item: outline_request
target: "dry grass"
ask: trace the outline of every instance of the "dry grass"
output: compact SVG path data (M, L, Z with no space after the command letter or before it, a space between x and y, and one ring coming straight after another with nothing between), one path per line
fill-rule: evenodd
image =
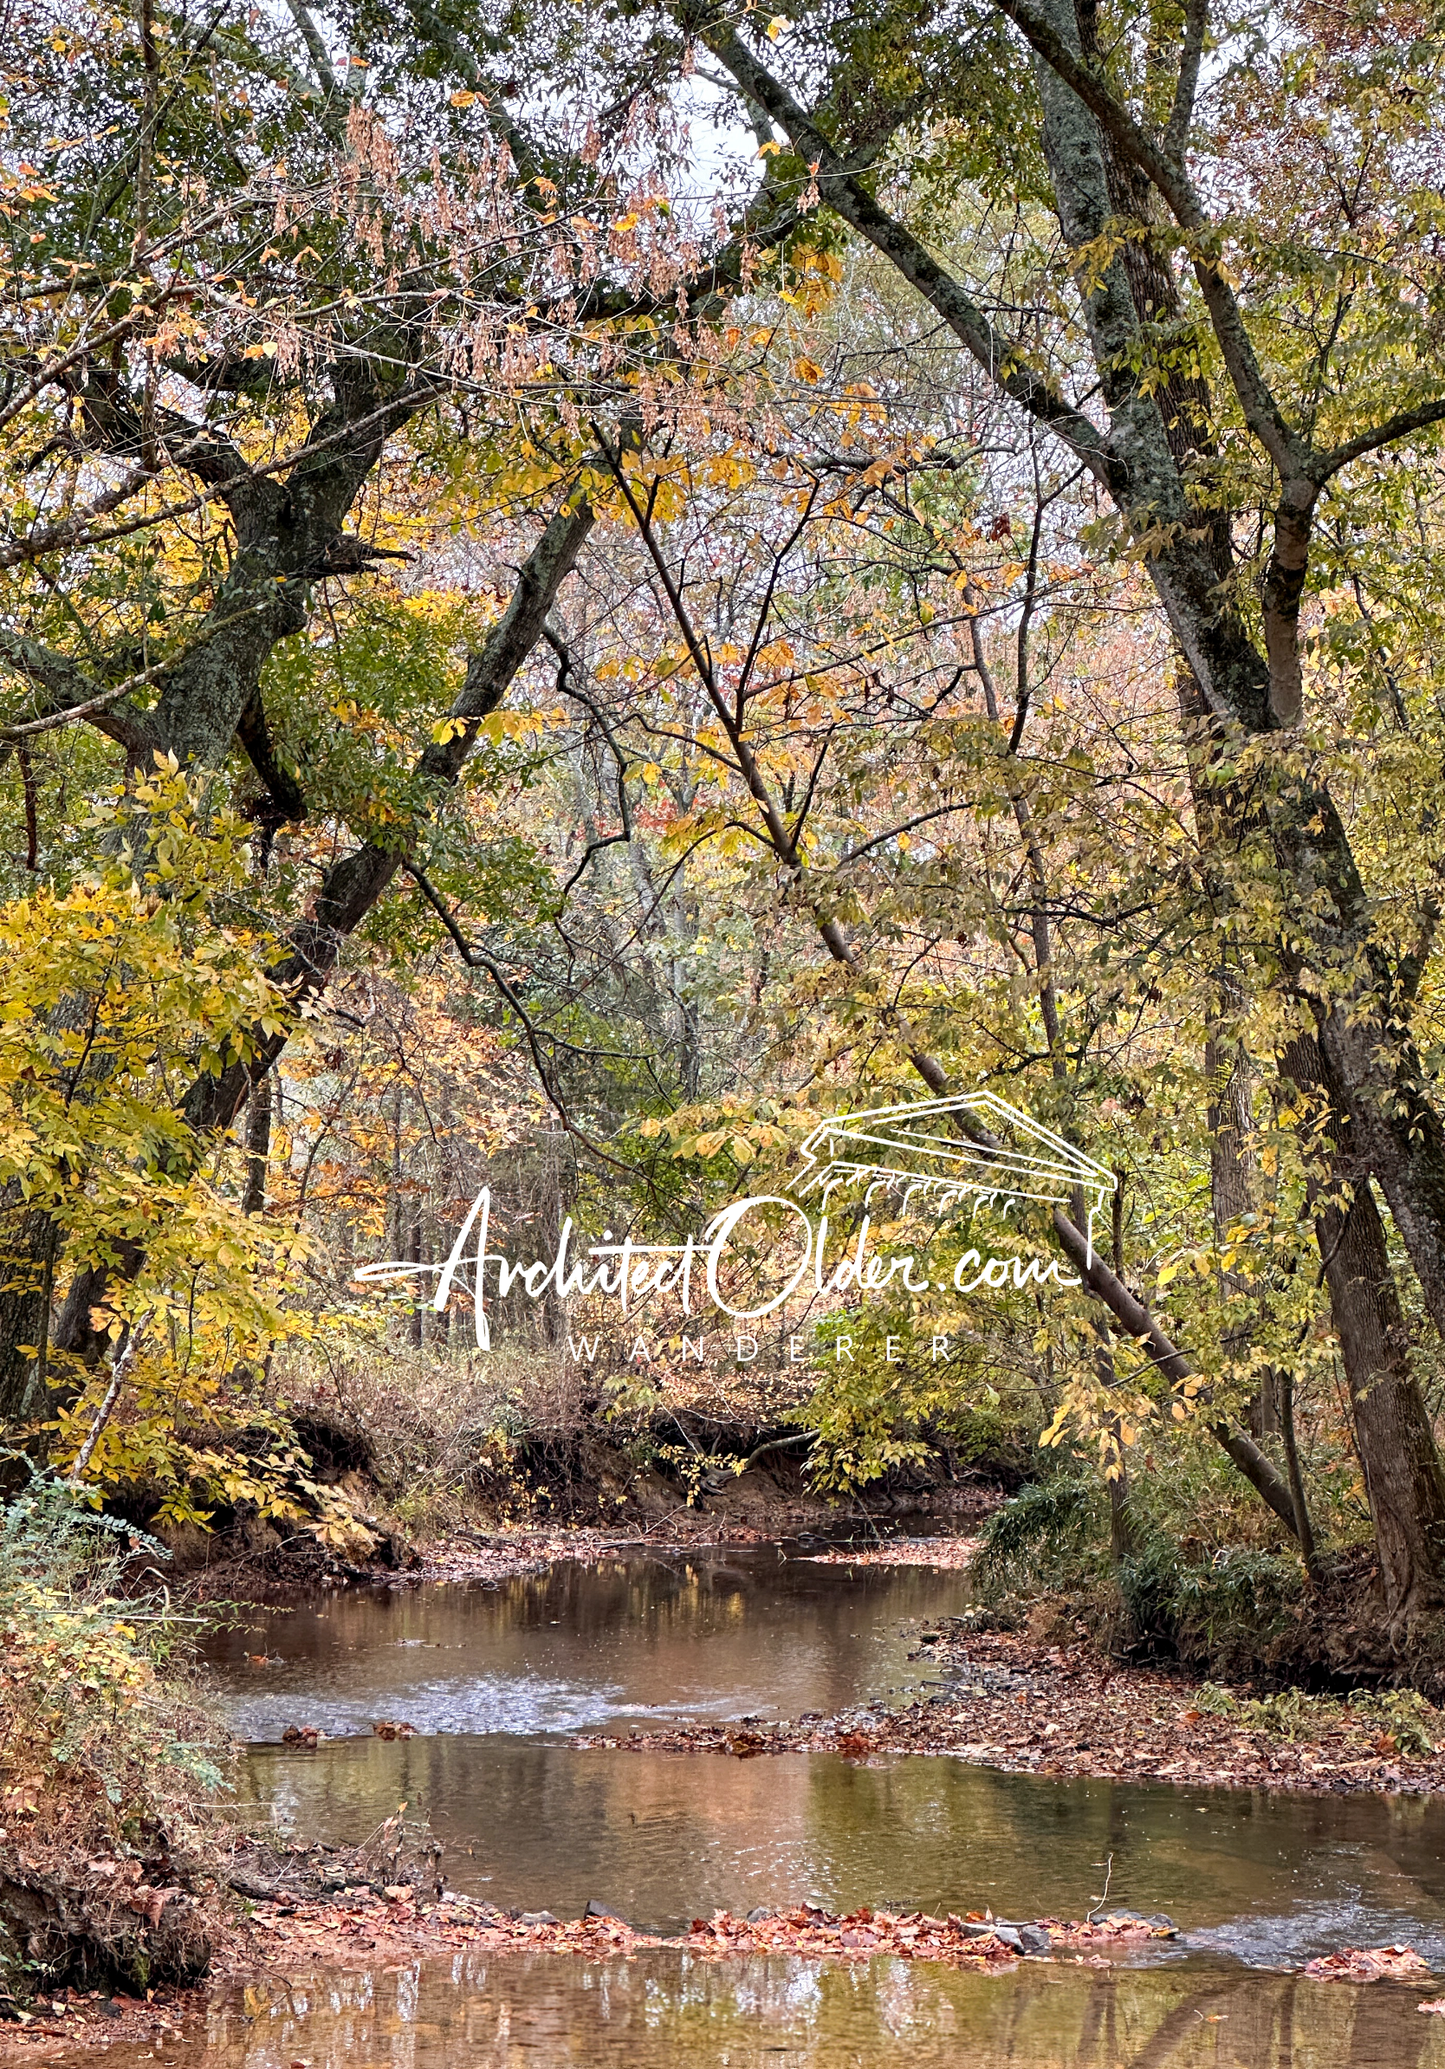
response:
M583 1429L591 1406L584 1374L567 1369L565 1347L509 1345L491 1354L457 1355L442 1347L391 1344L330 1351L314 1345L293 1356L275 1377L293 1411L331 1417L366 1440L370 1476L396 1519L408 1530L427 1537L475 1519L481 1507L497 1515L528 1510L528 1496L511 1469L519 1443L542 1435L573 1436Z

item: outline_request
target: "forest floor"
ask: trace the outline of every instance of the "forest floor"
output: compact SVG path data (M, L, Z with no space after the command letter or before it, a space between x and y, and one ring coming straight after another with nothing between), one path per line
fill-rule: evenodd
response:
M1257 1698L1248 1686L1231 1691L1157 1668L1119 1664L1085 1643L1045 1644L1018 1633L973 1629L966 1617L946 1619L922 1634L911 1658L936 1670L935 1692L900 1709L875 1702L827 1718L815 1713L767 1724L682 1727L620 1738L589 1735L579 1745L682 1751L745 1758L818 1750L865 1762L900 1752L944 1754L1009 1772L1327 1793L1445 1791L1445 1716L1409 1694L1313 1696L1291 1689Z

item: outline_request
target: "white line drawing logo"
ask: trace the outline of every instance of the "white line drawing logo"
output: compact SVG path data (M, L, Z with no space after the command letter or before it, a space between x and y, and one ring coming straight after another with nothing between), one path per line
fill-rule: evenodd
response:
M1084 1194L1091 1264L1093 1219L1115 1192L1115 1175L1055 1133L989 1091L835 1115L817 1126L799 1148L803 1166L785 1194L752 1195L732 1203L682 1242L651 1244L604 1229L602 1241L574 1254L574 1223L565 1217L550 1258L517 1259L490 1247L492 1191L483 1185L442 1263L389 1259L357 1268L354 1278L362 1284L436 1278L430 1303L438 1314L446 1309L455 1283L472 1298L478 1348L491 1349L486 1290L489 1269L502 1300L518 1282L534 1302L550 1290L564 1302L573 1294L617 1300L621 1315L652 1297L677 1297L684 1317L693 1314L695 1264L704 1275L709 1306L736 1319L755 1321L783 1306L810 1271L819 1296L854 1287L861 1295L884 1288L901 1269L903 1286L913 1293L929 1291L929 1280L912 1281L915 1258L869 1256L872 1195L900 1196L904 1208L918 1194L938 1213L963 1200L970 1208L1032 1201L1068 1207ZM719 1273L754 1210L782 1207L803 1223L804 1242L784 1286L752 1308L732 1306L719 1287ZM951 1283L961 1293L1013 1285L1080 1282L1060 1276L1057 1262L981 1256L970 1249L955 1264ZM864 1212L836 1262L827 1257L830 1199L841 1188L862 1185ZM972 1123L987 1139L971 1141L958 1123ZM817 1221L800 1202L817 1195ZM961 1276L972 1264L979 1271L967 1286Z
M805 1167L789 1188L800 1198L820 1194L823 1206L838 1186L862 1184L866 1205L879 1188L906 1207L920 1193L939 1211L967 1199L973 1208L1028 1200L1068 1207L1079 1190L1086 1200L1090 1264L1093 1220L1113 1196L1116 1176L1057 1134L987 1090L833 1116L815 1128L799 1148ZM956 1130L959 1117L981 1124L999 1141L996 1148L972 1141Z

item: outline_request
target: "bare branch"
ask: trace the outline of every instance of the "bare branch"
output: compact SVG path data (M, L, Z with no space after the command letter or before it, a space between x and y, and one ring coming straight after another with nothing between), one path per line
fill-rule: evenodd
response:
M813 121L732 30L720 24L705 31L707 45L730 72L743 93L758 100L804 158L815 167L821 194L830 206L891 261L940 314L983 369L1017 404L1055 431L1102 482L1110 482L1116 469L1114 455L1099 428L1027 364L1023 348L998 332L953 276L944 270L909 229L888 214L860 182L858 168L845 162Z
M1039 56L1093 113L1119 150L1150 180L1183 229L1197 240L1212 229L1186 170L1142 128L1105 83L1026 0L994 0L1000 11L1013 21ZM1228 371L1248 425L1285 478L1309 475L1309 448L1287 422L1262 372L1235 296L1219 265L1196 248L1193 267Z
M441 920L465 964L490 976L503 998L519 1020L542 1088L567 1132L584 1145L595 1156L619 1170L630 1169L590 1138L572 1119L561 1096L553 1068L542 1053L542 1041L569 1048L576 1047L564 1038L538 1028L506 975L492 959L469 943L422 869L409 860L402 864Z
M134 673L112 688L98 692L72 660L26 637L0 628L0 663L45 690L60 708L29 721L0 727L0 742L8 747L80 720L95 720L133 754L144 754L160 743L148 715L136 709L122 713L116 708L135 690L157 679L168 663Z
M565 640L549 626L543 626L543 636L559 658L556 687L559 695L569 697L580 703L591 713L603 732L616 764L616 796L623 829L589 842L581 859L561 891L561 902L564 906L572 889L584 873L595 854L613 845L632 843L633 829L626 787L627 762L617 743L606 715L586 693L572 686L571 679L573 671L570 650Z

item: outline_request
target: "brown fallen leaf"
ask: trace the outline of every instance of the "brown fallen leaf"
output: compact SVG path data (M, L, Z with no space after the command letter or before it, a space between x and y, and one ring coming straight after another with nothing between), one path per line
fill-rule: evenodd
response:
M17 1818L30 1818L36 1816L44 1788L44 1777L37 1776L23 1780L7 1791L3 1799L6 1812L9 1816Z
M1383 1979L1404 1980L1430 1973L1429 1965L1414 1949L1399 1944L1377 1949L1345 1948L1307 1963L1304 1972L1309 1977L1322 1980L1374 1981Z
M766 1741L759 1733L746 1731L728 1732L727 1745L729 1752L741 1759L760 1756L766 1749Z
M171 1900L183 1897L185 1893L179 1886L156 1888L141 1883L130 1894L127 1899L128 1908L145 1916L152 1928L158 1927L165 1907Z

